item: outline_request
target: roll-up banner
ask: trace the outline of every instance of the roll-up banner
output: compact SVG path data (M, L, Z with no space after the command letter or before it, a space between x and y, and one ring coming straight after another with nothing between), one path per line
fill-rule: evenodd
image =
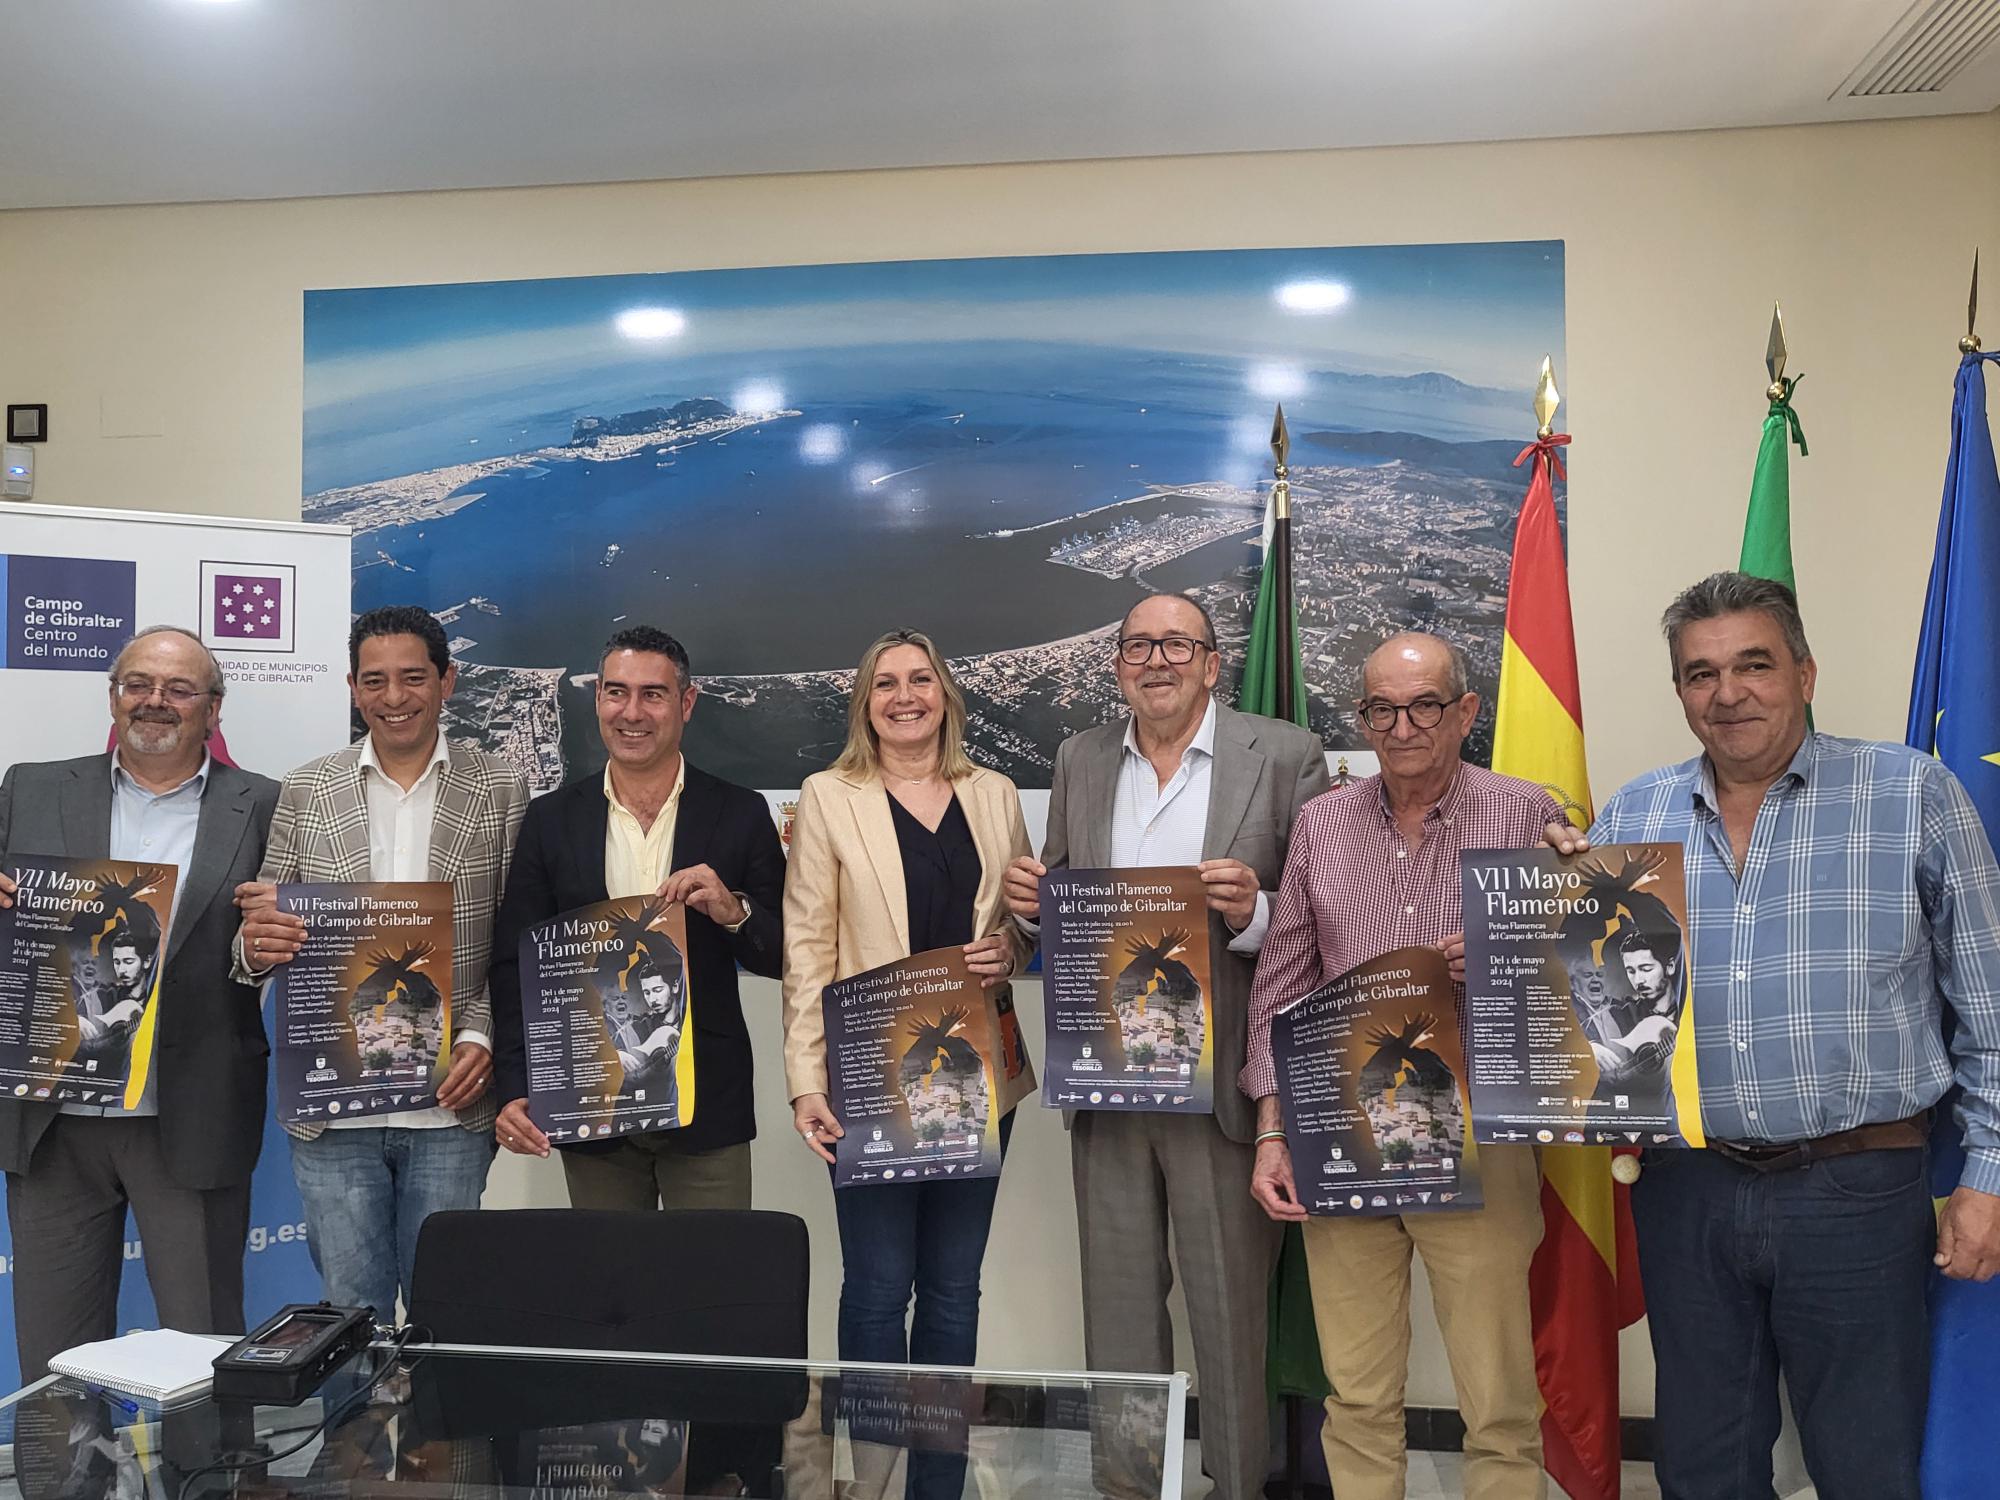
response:
M277 778L293 767L349 742L345 649L353 575L349 527L56 506L10 505L0 509L0 690L9 711L0 717L0 764L66 759L106 751L111 742L107 676L120 646L140 628L166 623L196 632L220 659L228 685L212 753L240 767ZM268 1120L263 1152L255 1173L246 1264L246 1312L252 1321L288 1301L317 1301L320 1283L311 1264L285 1136ZM141 1240L128 1219L119 1329L156 1325ZM0 1220L0 1390L16 1386L11 1237Z

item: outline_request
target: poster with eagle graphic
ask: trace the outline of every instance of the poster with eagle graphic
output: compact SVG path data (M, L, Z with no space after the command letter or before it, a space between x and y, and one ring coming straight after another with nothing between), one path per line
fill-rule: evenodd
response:
M836 1144L835 1188L997 1176L1001 1165L1000 1124L1004 1042L995 1005L966 964L962 947L931 950L831 983L821 992L831 1104L846 1133Z
M321 1124L433 1107L449 1063L451 1040L453 898L450 882L321 883L279 884L277 908L302 918L306 936L297 956L274 972L273 986L274 1055L279 1117L286 1124Z
M582 906L529 929L520 941L521 1002L532 1121L556 1144L681 1128L693 1121L696 1101L696 1056L688 966L685 906L653 896L634 896Z
M159 975L164 960L178 868L93 858L17 855L4 865L16 888L12 906L0 910L0 1089L12 1097L103 1106L135 1106L142 1097L153 1045Z
M1482 1202L1453 987L1444 953L1433 946L1398 949L1349 971L1291 1004L1273 1018L1272 1046L1297 1198L1313 1216L1365 1216L1476 1209Z
M1214 1094L1214 1032L1206 890L1195 866L1048 871L1041 884L1042 941L1045 973L1046 1060L1042 1101L1051 1107L1212 1114Z

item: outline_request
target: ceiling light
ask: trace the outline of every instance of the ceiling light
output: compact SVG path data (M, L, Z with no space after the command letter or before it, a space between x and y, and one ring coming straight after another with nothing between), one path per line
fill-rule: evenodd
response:
M733 391L730 404L739 413L761 413L781 410L784 405L784 394L774 381L763 380L751 380Z
M679 310L662 307L634 307L619 313L614 321L618 330L625 337L641 340L659 339L677 336L685 330L686 318Z
M1278 303L1288 311L1307 314L1319 314L1336 310L1350 300L1350 290L1345 284L1327 280L1301 280L1283 284L1277 288L1276 296Z
M1248 373L1247 383L1251 392L1262 399L1278 401L1297 400L1305 394L1308 384L1306 372L1296 365L1273 363L1260 363L1251 367Z
M835 424L823 423L807 427L801 436L799 447L800 456L806 463L821 464L835 462L845 454L847 447L847 433Z

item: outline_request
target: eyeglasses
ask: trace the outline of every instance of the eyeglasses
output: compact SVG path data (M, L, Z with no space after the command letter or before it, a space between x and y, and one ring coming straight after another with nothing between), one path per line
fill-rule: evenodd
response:
M171 704L185 705L203 697L212 695L213 690L196 688L192 683L177 679L161 685L146 677L133 676L114 680L113 686L123 699L145 702L158 692Z
M1422 698L1407 704L1397 704L1376 700L1365 702L1358 706L1358 715L1367 727L1379 733L1392 732L1400 715L1407 714L1412 726L1419 729L1436 728L1442 721L1448 704L1433 698Z
M1171 665L1187 665L1195 659L1198 651L1204 649L1213 650L1209 643L1182 636L1170 636L1165 638L1125 637L1120 639L1117 646L1119 658L1127 665L1144 666L1150 661L1156 649L1165 662Z

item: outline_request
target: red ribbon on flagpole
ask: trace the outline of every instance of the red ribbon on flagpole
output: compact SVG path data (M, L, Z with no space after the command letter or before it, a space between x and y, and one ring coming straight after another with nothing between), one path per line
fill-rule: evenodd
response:
M1537 440L1523 448L1513 463L1512 467L1519 467L1533 455L1546 456L1555 478L1567 481L1566 470L1559 451L1560 447L1570 444L1572 440L1568 433L1556 433Z

